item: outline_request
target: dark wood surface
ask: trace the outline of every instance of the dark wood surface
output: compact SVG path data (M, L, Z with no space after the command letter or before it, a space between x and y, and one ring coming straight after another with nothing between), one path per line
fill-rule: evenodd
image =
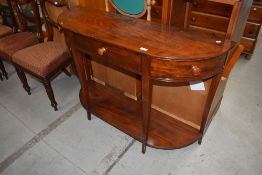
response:
M135 19L115 14L108 13L86 8L77 7L63 13L58 20L59 20L61 25L66 29L98 41L102 41L106 44L109 44L132 51L137 53L149 55L152 57L156 57L166 59L184 60L207 59L218 56L225 53L231 47L231 43L227 44L217 44L216 41L220 39L205 34L190 32L173 27L164 26L157 23L147 22L140 19ZM148 48L148 52L141 51L140 47Z
M225 33L232 9L232 6L225 4L212 2L208 2L205 0L193 0L190 20L190 24L189 28L191 29L200 31L223 37ZM261 6L262 6L261 0L242 0L241 12L238 17L237 26L236 30L233 35L233 41L238 43L239 41L245 46L244 53L247 54L247 58L251 57L254 51L256 43L256 39L257 39L262 21L262 10ZM244 28L244 33L242 32Z
M137 140L142 142L142 119L140 115L138 115L141 110L141 105L135 101L125 96L119 91L115 89L111 88L107 88L93 81L91 81L89 86L90 96L92 112L94 114L106 122L110 124L131 136ZM148 132L149 132L147 141L147 145L152 147L164 149L170 149L181 148L193 143L199 139L199 133L197 129L187 126L181 122L173 119L158 111L152 109L151 114L151 120ZM80 98L82 103L85 108L88 108L84 102L82 93L80 93Z
M171 149L178 148L189 145L198 140L202 139L202 132L175 119L165 115L151 108L152 88L153 80L168 82L199 80L210 78L216 76L216 80L214 80L212 93L208 97L211 102L217 87L217 81L221 75L225 65L228 51L235 45L230 41L220 42L219 38L205 34L166 26L156 23L145 22L144 20L136 19L86 8L77 7L66 11L57 19L64 29L68 44L71 49L81 85L81 91L80 96L82 104L86 108L88 117L93 113L110 124L121 130L129 135L142 142L142 151L144 154L147 145L158 148L165 149ZM99 85L92 80L92 73L90 63L91 59L102 63L106 65L112 65L123 69L136 75L141 77L141 87L142 97L137 101L128 98L121 94L101 85ZM203 118L207 118L208 112L211 104L206 103L207 108ZM147 51L140 50L141 47L148 49Z

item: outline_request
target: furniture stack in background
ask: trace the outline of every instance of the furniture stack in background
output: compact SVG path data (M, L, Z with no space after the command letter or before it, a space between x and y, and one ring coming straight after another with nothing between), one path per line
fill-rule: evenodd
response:
M213 34L217 36L222 36L225 34L227 25L228 25L230 15L232 8L228 5L223 4L219 4L211 2L206 3L206 0L193 0L193 4L189 24L189 28L195 30L200 30L204 32L208 32ZM262 21L262 0L254 0L249 15L241 41L241 44L244 45L244 53L248 59L250 59L255 49L257 39L260 29Z
M246 26L241 42L245 47L244 53L245 53L248 59L251 59L253 53L256 47L257 40L261 26L262 22L262 0L253 0L253 5L252 5Z

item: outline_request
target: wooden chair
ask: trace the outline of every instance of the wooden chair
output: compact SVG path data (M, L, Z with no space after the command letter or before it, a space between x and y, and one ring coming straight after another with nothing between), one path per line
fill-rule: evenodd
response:
M11 28L8 26L0 24L0 38L1 38L13 33L12 28ZM0 61L0 80L3 80L3 75L2 74L3 68L3 64L1 60Z
M54 21L50 18L46 8L46 3L53 5L58 7L67 6L67 1L42 0L40 0L41 9L44 17L47 30L48 37L47 42L42 43L34 45L35 46L28 47L17 52L13 56L13 61L20 75L19 77L22 83L25 90L30 94L30 88L27 82L26 75L25 77L24 71L30 74L40 80L43 84L46 90L48 96L51 102L51 106L53 107L56 112L57 108L57 104L51 85L50 81L53 79L63 71L69 75L65 68L71 64L71 57L70 52L67 48L66 45L53 41L53 27L60 29L59 25Z
M1 38L8 35L13 33L13 32L12 28L6 25L4 25L5 21L4 23L4 19L6 19L6 17L7 17L5 13L1 12L0 13L1 17L0 15L0 38ZM10 15L11 18L13 23L13 28L15 32L17 30L17 26L15 25L13 21L14 21L14 15L11 10ZM10 2L10 1L6 1L8 2L8 7Z
M3 26L5 15L4 17L4 13L1 13L0 20L1 21L0 24L0 38L1 38L13 33L13 31L11 27L4 25ZM0 80L3 80L3 76L2 71L3 73L5 69L3 63L1 59L0 60ZM16 31L16 25L14 25L14 15L11 10L11 19L12 17L14 31ZM11 1L8 1L8 5L10 2Z
M147 11L147 20L150 21L151 21L151 5L155 3L155 1L149 0L130 0L126 1L120 0L105 0L105 8L106 12L109 12L109 3L120 13L126 16L134 17L137 18L142 17ZM136 7L134 5L135 3ZM128 7L130 8L127 8Z
M8 74L5 69L3 62L3 60L12 63L12 55L19 50L20 50L38 43L38 42L42 40L42 36L41 23L39 12L37 9L37 5L34 2L34 0L27 0L23 1L23 4L30 4L35 15L34 18L29 18L28 19L26 15L21 16L20 20L16 20L15 15L15 14L19 14L23 10L18 8L17 7L15 1L16 0L7 0L8 4L11 11L13 22L17 27L18 25L21 32L6 36L1 38L0 41L0 68L5 78L8 79ZM26 25L28 21L31 21L37 24L37 35L34 34L30 32L26 32ZM20 76L19 72L17 72L19 76ZM19 16L16 17L19 19ZM16 23L18 22L19 24Z

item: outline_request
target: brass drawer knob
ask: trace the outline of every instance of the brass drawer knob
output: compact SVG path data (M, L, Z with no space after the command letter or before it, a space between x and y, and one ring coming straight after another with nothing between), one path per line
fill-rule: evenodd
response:
M192 17L191 20L192 22L196 22L196 17Z
M98 55L102 56L103 55L106 53L106 48L102 47L103 48L98 48L97 51Z
M192 75L195 76L199 76L201 71L199 67L194 65L192 65Z

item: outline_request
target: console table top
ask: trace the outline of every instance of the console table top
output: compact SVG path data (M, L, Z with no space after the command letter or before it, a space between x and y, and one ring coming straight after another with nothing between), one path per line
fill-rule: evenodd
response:
M75 7L65 11L59 16L58 20L64 29L80 34L86 37L89 37L104 42L142 54L161 59L174 59L178 61L196 60L209 59L226 53L232 46L232 42L222 43L216 43L222 39L220 38L202 33L171 27L152 22L148 22L141 19L136 19L113 13L109 13L84 7ZM141 50L141 48L147 49L147 51Z

